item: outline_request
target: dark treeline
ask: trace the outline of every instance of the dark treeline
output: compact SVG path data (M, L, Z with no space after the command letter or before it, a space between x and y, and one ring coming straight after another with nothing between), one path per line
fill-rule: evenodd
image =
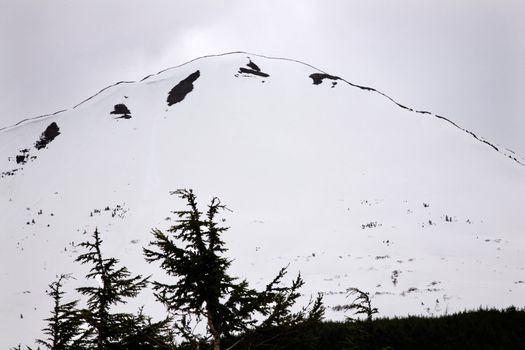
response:
M345 350L349 349L380 350L415 350L452 349L471 350L516 349L525 349L525 309L518 309L511 307L504 310L488 309L480 309L476 311L467 311L450 315L435 317L414 316L399 318L381 318L370 321L353 321L339 322L323 321L318 323L314 326L302 325L288 331L288 336L279 338L271 347L259 347L263 349L322 349Z
M103 240L99 231L95 230L91 239L78 245L84 251L75 260L91 268L85 278L96 283L78 288L76 293L86 299L72 299L62 290L70 275L62 275L49 285L47 294L53 301L53 306L42 330L43 336L36 340L39 349L64 350L149 350L178 349L183 350L318 349L525 349L525 310L510 308L503 310L482 310L438 317L414 317L387 319L372 319L378 310L373 307L368 294L356 288L349 289L349 297L354 298L343 309L363 318L357 319L349 318L344 322L323 321L324 307L321 295L311 298L310 302L300 308L296 306L304 282L299 274L287 286L284 282L287 270L283 267L262 291L250 287L247 281L231 276L228 271L232 261L225 257L226 247L220 235L229 228L220 225L218 215L227 208L215 197L203 213L198 208L196 198L191 190L179 190L171 193L186 201L187 209L173 212L177 217L176 223L164 232L158 229L152 231L153 240L143 250L145 261L159 265L165 274L161 282L150 276L134 275L115 258L105 256ZM139 308L135 313L115 312L115 306L126 304L146 289L152 291L156 299L165 306L166 314L162 320L154 320ZM11 349L32 349L19 345Z

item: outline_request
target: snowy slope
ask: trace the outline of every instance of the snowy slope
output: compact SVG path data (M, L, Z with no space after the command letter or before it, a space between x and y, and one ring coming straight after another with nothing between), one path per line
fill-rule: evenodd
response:
M225 214L230 229L225 237L236 275L246 277L256 286L264 286L280 267L290 264L291 275L300 270L306 280L305 297L323 291L328 308L347 303L344 290L353 286L371 292L381 315L442 314L484 305L502 307L512 305L525 306L525 224L522 215L525 204L525 168L516 156L464 130L441 117L401 106L377 90L357 86L297 61L236 53L198 59L135 82L125 82L109 87L75 107L54 115L39 117L0 131L0 279L0 348L31 342L38 335L51 305L44 291L59 273L71 273L78 278L67 285L72 289L81 284L84 268L73 262L77 254L75 244L87 239L97 226L106 244L105 252L122 260L132 272L158 275L157 268L142 261L141 249L150 239L151 228L168 229L172 210L182 209L183 203L168 192L180 188L194 188L202 207L216 195L234 212ZM151 305L151 313L163 311L146 293L138 303ZM330 309L327 317L341 319L346 315Z

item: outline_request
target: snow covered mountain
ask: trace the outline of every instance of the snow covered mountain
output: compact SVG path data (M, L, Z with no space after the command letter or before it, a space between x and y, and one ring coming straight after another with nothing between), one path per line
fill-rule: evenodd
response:
M44 292L57 274L71 273L77 278L66 285L72 290L82 284L85 268L72 261L78 255L76 244L89 238L96 226L101 231L107 255L119 258L133 273L158 274L157 268L142 259L142 248L151 240L151 228L167 229L173 221L171 211L183 208L184 203L168 192L181 188L193 188L203 208L216 195L233 211L226 216L230 229L225 236L235 275L248 278L255 287L261 287L283 266L289 265L291 277L300 270L305 280L305 297L323 291L329 318L340 319L346 315L336 307L347 302L346 289L354 286L371 293L381 315L441 314L484 306L525 306L525 167L521 158L438 115L405 107L376 89L360 86L298 61L239 53L203 57L134 82L118 82L70 109L24 121L0 131L0 301L0 348L29 343L39 335L52 304ZM151 304L146 294L138 303L147 304L146 312L162 312L162 306Z

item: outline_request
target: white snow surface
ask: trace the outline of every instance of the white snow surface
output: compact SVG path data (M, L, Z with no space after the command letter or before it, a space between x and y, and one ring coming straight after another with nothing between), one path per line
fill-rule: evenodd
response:
M164 278L157 265L144 262L141 248L150 242L152 228L167 229L173 222L172 210L183 210L185 203L168 192L181 188L193 188L203 211L215 195L233 211L223 213L229 230L224 234L234 275L247 279L254 287L261 288L284 266L289 265L289 279L300 271L305 280L304 301L322 291L329 319L343 319L347 315L330 308L351 302L346 296L347 288L356 287L369 292L380 316L438 315L485 306L492 307L525 306L525 166L445 120L400 107L380 93L357 88L343 80L324 79L321 85L314 85L308 75L320 72L313 67L296 61L238 53L198 59L151 76L143 81L112 86L76 107L57 114L25 121L0 131L0 266L0 348L31 343L39 337L51 310L51 301L44 291L59 273L70 273L77 279L66 282L66 300L77 298L73 288L87 284L83 276L87 268L73 261L80 251L75 245L88 239L97 226L102 235L105 255L116 257L133 272ZM199 69L200 76L184 100L169 107L166 101L170 89ZM145 311L161 317L164 310L149 293L144 293L129 306L146 305ZM47 126L55 121L61 133L42 150L33 146ZM252 59L269 77L237 73ZM121 102L130 109L132 119L117 119L110 112ZM30 149L26 164L15 163L21 149ZM6 173L19 168L12 176Z

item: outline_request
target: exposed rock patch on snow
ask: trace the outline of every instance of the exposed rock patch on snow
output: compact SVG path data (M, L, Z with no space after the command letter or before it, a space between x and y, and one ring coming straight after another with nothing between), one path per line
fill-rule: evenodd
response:
M59 135L60 135L60 130L58 126L55 122L52 122L45 130L40 137L40 138L35 144L35 148L38 150L43 149Z
M9 163L15 162L20 167L0 172L0 179L8 176L12 176L18 173L24 169L24 165L28 162L33 161L38 157L31 154L31 148L22 148L17 155L10 157L6 157ZM48 125L37 141L33 144L36 150L42 150L60 134L60 130L58 126L55 122Z
M200 71L198 70L191 74L186 78L181 81L169 92L167 100L168 106L178 103L184 100L187 94L191 92L194 87L193 83L200 77Z
M314 73L309 76L313 81L313 84L316 85L320 85L323 81L325 79L333 80L332 84L333 83L337 83L335 81L340 79L339 77L331 75L324 73Z
M269 77L269 74L262 72L260 68L255 63L250 60L249 59L249 63L246 66L250 68L240 67L239 70L238 74L254 75L262 77Z
M120 115L120 116L116 118L128 119L131 119L131 113L127 106L126 105L121 103L114 106L114 110L109 114Z

